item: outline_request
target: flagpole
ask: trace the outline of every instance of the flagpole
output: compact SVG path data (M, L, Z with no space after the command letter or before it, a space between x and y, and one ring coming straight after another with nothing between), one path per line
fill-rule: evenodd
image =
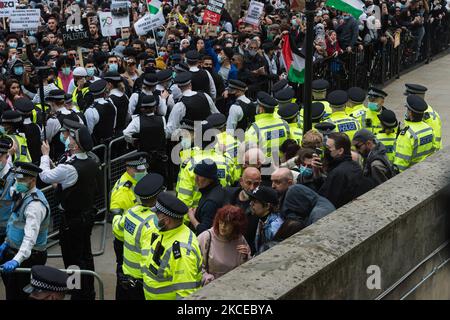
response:
M312 76L313 72L312 68L313 60L313 41L314 29L313 31L314 24L315 4L314 0L306 0L305 12L307 20L306 21L306 45L305 68L304 95L304 111L303 128L304 134L312 128Z
M154 27L152 30L154 39L155 41L155 45L156 49L157 57L159 57L158 47L156 35L154 29Z

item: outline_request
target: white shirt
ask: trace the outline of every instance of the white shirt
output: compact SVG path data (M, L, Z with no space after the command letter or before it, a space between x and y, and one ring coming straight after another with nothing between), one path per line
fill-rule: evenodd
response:
M186 107L183 102L180 101L174 105L172 112L170 113L167 125L167 132L169 138L180 126L180 122L186 114ZM209 95L205 93L205 97L207 98L210 108L211 113L219 113L219 111L216 107L213 101ZM198 93L189 89L183 92L183 96L189 97Z
M42 202L38 201L32 201L25 209L24 213L25 221L24 232L24 236L18 252L13 259L21 264L21 263L29 258L32 250L36 243L37 238L40 230L40 226L46 217L47 209ZM24 194L22 194L23 199L27 194L28 195L36 191L36 186ZM16 191L15 186L11 187L11 196Z
M205 70L207 74L209 79L210 94L213 99L216 99L216 94L217 92L215 84L213 79L209 71ZM194 72L194 73L199 71L200 69L196 66L191 66L189 70L190 72Z
M140 117L138 116L134 116L136 117L133 117L131 122L130 122L127 127L123 132L124 137L125 135L125 140L130 143L132 143L134 139L132 136L133 134L141 132L140 131ZM162 117L162 119L164 126L166 136L168 138L166 121L164 117ZM148 113L147 116L151 116L155 114L153 113Z
M45 86L44 87L44 98L48 96L48 94L51 90L55 90L60 89L53 83L52 83ZM40 98L40 91L38 88L37 92L32 101L35 104L39 104L41 103Z
M86 124L88 128L90 133L92 134L95 127L99 122L100 118L99 114L96 108L92 107L89 107L85 112ZM113 103L104 99L105 98L99 98L94 100L94 104L96 102L100 104L105 104L109 102L114 107L116 115L117 115L117 109ZM116 125L116 117L114 117L114 121L113 125L114 129Z
M135 92L131 96L129 100L129 104L128 111L130 117L134 115L135 110L139 100L139 93ZM167 107L165 99L159 98L159 104L156 110L157 115L165 116L167 111ZM147 95L153 95L153 92L142 88L142 92Z
M51 143L53 138L56 136L61 128L61 125L59 121L55 116L54 118L50 118L47 120L46 129L46 139L47 139L49 143ZM71 112L64 107L62 107L56 111L62 114L67 115L71 113Z
M237 125L238 122L241 121L244 116L243 112L242 107L235 102L231 107L230 107L226 125L226 129L228 133L233 134L234 130L236 129ZM240 100L245 103L247 103L247 104L251 102L245 95L243 95L239 97L235 100Z
M40 163L40 167L43 171L39 174L40 178L44 183L51 184L55 183L60 184L63 190L75 185L78 179L78 174L74 166L69 164L60 164L56 167L52 169L50 167L50 163L51 161L48 155L42 155ZM76 157L79 159L87 159L87 153L78 153L71 156L68 160Z

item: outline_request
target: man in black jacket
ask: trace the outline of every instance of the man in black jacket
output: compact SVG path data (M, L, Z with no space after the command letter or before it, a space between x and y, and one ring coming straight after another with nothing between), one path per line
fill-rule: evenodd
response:
M362 170L358 163L353 161L351 155L351 143L348 137L345 133L338 133L334 132L329 135L326 144L324 155L327 176L324 180L320 174L322 169L322 164L319 157L314 157L312 164L314 172L315 181L320 187L318 193L328 199L337 209L373 188L375 186L371 179L364 177Z
M194 169L196 186L197 186L202 195L199 201L197 209L190 209L188 213L189 218L194 231L198 235L204 231L212 227L212 226L216 212L223 206L225 197L225 192L218 180L217 167L213 160L209 159L205 159L196 165Z

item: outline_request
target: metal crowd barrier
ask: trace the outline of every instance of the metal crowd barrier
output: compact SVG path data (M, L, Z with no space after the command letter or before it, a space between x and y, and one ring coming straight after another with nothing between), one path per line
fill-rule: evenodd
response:
M73 272L77 272L81 275L89 275L94 277L98 282L99 300L104 300L104 286L103 281L99 275L95 272L90 270L83 270L63 269L58 269L60 270L67 273L72 274ZM13 271L15 273L26 273L31 274L31 268L18 268Z

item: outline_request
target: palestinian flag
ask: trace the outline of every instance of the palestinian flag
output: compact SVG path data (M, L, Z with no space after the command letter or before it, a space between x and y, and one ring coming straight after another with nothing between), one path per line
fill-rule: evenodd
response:
M161 2L157 0L147 0L147 4L149 13L152 14L157 14L159 11L161 6Z
M286 69L288 72L288 81L295 83L300 83L300 84L304 83L305 69L305 61L304 56L296 46L291 43L291 37L287 34L283 36L284 41L282 51L282 55L285 65Z
M361 0L327 0L325 4L327 6L329 6L336 9L340 11L346 12L350 14L356 19L360 17L364 10L363 10L365 5L364 4Z

